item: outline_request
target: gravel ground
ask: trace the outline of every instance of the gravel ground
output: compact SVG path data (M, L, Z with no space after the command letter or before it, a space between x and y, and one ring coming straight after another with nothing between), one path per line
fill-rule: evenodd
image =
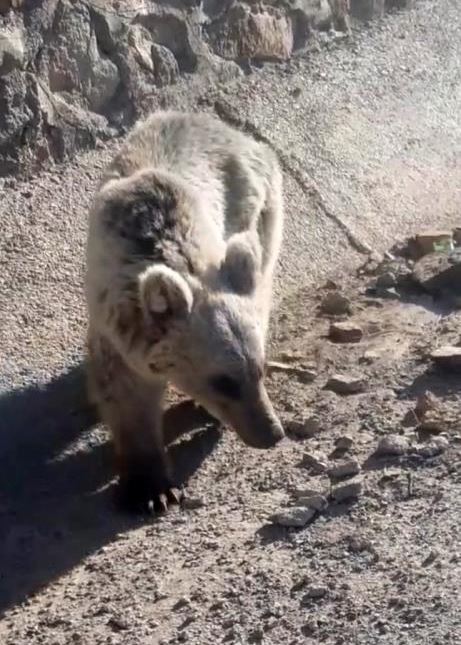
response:
M348 277L359 259L360 242L380 250L419 228L459 224L461 173L461 10L456 1L420 2L413 12L393 15L355 35L353 42L329 41L285 66L268 66L226 88L202 88L198 82L183 82L166 94L165 104L211 109L216 100L252 130L269 139L282 154L286 181L287 229L278 287L279 304L274 323L273 354L298 354L296 366L313 362L318 376L310 385L281 373L270 378L271 392L286 421L314 413L322 429L313 439L288 440L273 452L257 453L242 446L232 434L202 427L174 446L177 469L189 478L189 508L148 524L119 515L111 506L110 454L105 433L85 411L81 373L85 315L82 302L82 276L87 208L99 174L118 144L114 142L32 179L6 180L2 186L0 257L0 343L0 543L0 640L7 645L64 644L257 643L395 643L428 644L461 642L459 613L460 579L460 457L456 429L449 428L443 453L429 458L402 455L376 463L369 458L382 436L404 430L401 421L423 389L431 387L450 409L457 410L460 379L428 373L423 347L457 339L459 314L442 317L422 304L384 303L376 310L361 295L366 282ZM364 472L364 490L355 504L334 503L302 529L275 527L268 517L277 510L291 508L296 487L312 488L323 494L329 478L306 470L304 454L316 450L331 454L335 439L347 434L354 440L349 452ZM327 320L314 314L320 282L328 276L340 281L356 306L357 322L369 331L358 346L337 346L325 340ZM343 398L323 388L334 372L358 373L366 380L366 392ZM382 354L371 364L362 361L365 351L378 345ZM407 439L413 445L419 441L411 432Z

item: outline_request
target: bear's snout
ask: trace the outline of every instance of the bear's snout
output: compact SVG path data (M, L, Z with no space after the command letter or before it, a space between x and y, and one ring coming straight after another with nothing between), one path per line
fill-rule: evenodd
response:
M282 426L276 418L273 422L262 427L253 426L246 432L238 432L244 442L251 447L258 449L269 449L273 447L283 439L285 435Z
M234 408L232 416L233 418L229 420L233 428L244 442L251 447L261 449L268 449L273 447L285 437L283 428L275 413L272 404L262 383L259 383L256 388L241 403Z

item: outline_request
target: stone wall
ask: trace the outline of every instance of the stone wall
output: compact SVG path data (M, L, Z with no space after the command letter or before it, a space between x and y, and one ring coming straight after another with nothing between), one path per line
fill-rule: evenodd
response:
M410 0L123 0L0 0L0 176L39 167L49 160L65 160L77 150L95 145L96 141L118 134L146 110L163 87L174 83L180 76L195 73L209 79L225 81L242 74L249 62L284 61L306 46L313 31L319 29L349 30L348 14L367 19L382 15L386 6L408 5Z

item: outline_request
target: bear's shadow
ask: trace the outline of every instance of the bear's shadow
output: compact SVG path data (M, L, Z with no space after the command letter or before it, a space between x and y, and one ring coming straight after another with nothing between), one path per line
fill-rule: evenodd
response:
M112 458L106 432L95 426L98 420L86 400L84 384L84 367L79 365L43 386L14 390L0 395L0 613L18 603L79 563L81 559L114 540L122 533L142 524L147 519L123 514L114 507ZM202 411L186 401L171 407L165 414L165 434L169 444L186 432L197 431L169 448L179 483L185 483L212 451L220 436L219 430Z

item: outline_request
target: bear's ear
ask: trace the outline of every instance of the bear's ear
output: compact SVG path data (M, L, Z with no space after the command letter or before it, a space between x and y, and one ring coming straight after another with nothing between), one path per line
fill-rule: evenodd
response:
M179 273L164 265L154 265L146 269L139 277L139 296L141 305L143 312L147 319L151 320L157 317L187 317L192 310L193 300L193 294L187 282Z
M250 295L255 290L258 278L261 268L261 251L257 235L249 232L235 234L230 237L227 244L226 255L221 267L221 272L225 280L233 291L241 295Z

